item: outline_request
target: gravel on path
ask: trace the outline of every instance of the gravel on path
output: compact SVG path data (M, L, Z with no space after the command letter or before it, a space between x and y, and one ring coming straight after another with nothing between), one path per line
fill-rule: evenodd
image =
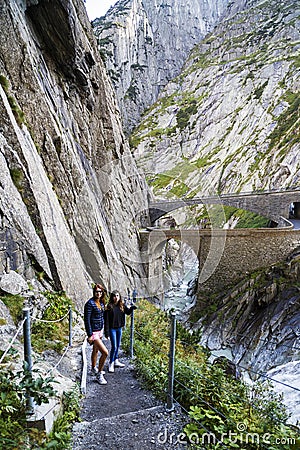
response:
M107 362L104 376L107 381L107 385L98 385L95 375L91 375L91 366L90 362L91 346L86 346L87 365L88 369L87 374L86 393L83 399L80 417L81 421L74 424L72 431L72 450L142 450L150 449L179 450L188 448L186 438L181 434L184 426L188 422L188 418L176 406L173 412L167 412L166 405L156 399L151 392L143 388L140 381L137 377L132 361L121 352L120 359L125 364L125 368L116 368L114 373L107 373ZM108 348L110 347L109 341L104 341Z

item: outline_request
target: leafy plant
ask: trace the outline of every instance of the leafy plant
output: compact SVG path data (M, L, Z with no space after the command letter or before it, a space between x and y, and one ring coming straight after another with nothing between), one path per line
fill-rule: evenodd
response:
M7 450L22 449L28 448L28 439L32 444L44 437L44 432L37 432L37 430L27 429L26 422L27 398L32 397L35 403L39 405L42 403L49 403L49 398L57 395L52 385L53 379L49 377L44 377L36 370L31 373L28 370L28 366L24 363L23 369L15 373L8 369L4 369L0 373L1 394L0 395L0 434L3 447Z
M32 376L28 370L28 367L24 364L23 370L16 373L6 369L0 372L0 378L1 389L0 398L0 448L7 450L24 450L31 449L46 450L50 449L61 450L66 450L71 448L71 435L70 430L72 423L78 418L80 407L80 403L81 395L77 384L73 390L64 393L62 400L63 412L56 420L51 431L48 435L44 432L33 427L29 428L27 425L26 405L28 396L31 396L36 404L48 403L50 398L57 395L52 385L54 381L51 377L44 377L35 369Z

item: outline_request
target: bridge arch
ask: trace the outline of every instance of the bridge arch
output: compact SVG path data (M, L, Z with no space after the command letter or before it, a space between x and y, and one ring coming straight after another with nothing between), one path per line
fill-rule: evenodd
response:
M192 306L195 301L196 288L198 284L199 270L199 263L198 256L195 252L186 242L170 237L167 241L165 248L162 255L163 261L163 286L162 305L163 309L168 309L173 308L180 313L186 308Z
M290 204L289 213L289 218L294 219L300 220L300 202L293 202Z

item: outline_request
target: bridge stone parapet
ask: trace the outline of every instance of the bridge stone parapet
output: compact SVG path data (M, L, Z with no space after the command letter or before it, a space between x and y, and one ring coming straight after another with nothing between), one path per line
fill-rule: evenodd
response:
M149 284L149 292L158 293L163 291L162 280L162 259L164 247L169 239L173 238L187 244L193 249L199 260L199 267L198 290L202 293L219 291L227 288L239 281L248 273L271 266L284 260L300 245L300 230L294 230L291 226L286 228L215 230L203 229L189 230L159 229L151 228L140 232L141 238L141 249L147 261L147 268Z
M280 191L266 191L246 193L214 195L209 196L205 195L204 196L191 199L181 199L170 201L162 201L150 203L149 208L150 220L153 225L157 219L170 212L183 207L190 206L198 204L209 205L217 204L236 207L236 208L251 211L265 217L278 223L280 220L280 216L288 218L289 216L289 208L292 203L300 203L300 190L299 189L295 189Z

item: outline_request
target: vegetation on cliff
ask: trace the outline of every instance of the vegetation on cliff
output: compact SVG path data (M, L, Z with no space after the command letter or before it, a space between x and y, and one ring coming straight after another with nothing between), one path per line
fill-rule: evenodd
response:
M29 427L27 402L28 396L32 397L36 405L49 402L49 399L57 395L53 384L54 379L50 377L44 377L36 370L33 377L29 372L24 365L23 370L17 372L7 369L1 370L0 375L1 390L0 403L0 425L1 447L6 450L20 450L31 449L46 450L50 449L63 450L71 449L70 442L71 438L70 429L73 421L78 417L80 404L79 403L80 395L77 387L73 391L65 392L62 400L63 406L62 414L57 419L50 433L47 435L45 431L39 429L33 426Z
M0 426L1 444L6 450L20 449L18 450L33 449L46 450L52 448L59 450L66 450L70 448L72 422L78 418L80 407L80 396L79 388L76 384L72 389L65 388L62 398L56 390L56 381L54 376L45 373L34 365L32 370L28 369L28 365L25 361L22 369L17 369L20 363L17 350L13 346L4 357L0 374L1 393L0 398ZM68 345L68 314L69 308L74 306L71 300L62 292L50 292L46 291L43 298L39 297L39 308L38 317L32 320L31 337L34 359L37 354L51 349L59 353ZM30 396L33 400L34 405L48 404L51 398L59 397L62 404L61 413L56 419L51 432L47 433L34 424L30 425L30 415L27 401ZM0 299L7 307L16 325L21 322L24 303L24 298L19 295L1 294ZM4 353L1 349L0 353L1 357ZM67 320L60 320L65 316Z
M213 364L209 362L209 352L198 344L199 338L199 333L191 334L179 324L177 331L175 361L174 394L175 402L179 404L189 412L190 422L184 429L185 434L181 436L181 442L191 443L192 448L202 449L235 448L253 450L268 448L270 450L296 449L298 436L296 428L286 424L288 415L283 405L281 396L276 394L268 382L258 382L250 386L245 383L233 373L229 375L227 363ZM168 383L169 320L168 315L146 301L141 301L135 315L135 333L134 350L136 367L147 387L152 389L162 399L166 399L166 394ZM124 344L129 346L129 328L124 335Z

